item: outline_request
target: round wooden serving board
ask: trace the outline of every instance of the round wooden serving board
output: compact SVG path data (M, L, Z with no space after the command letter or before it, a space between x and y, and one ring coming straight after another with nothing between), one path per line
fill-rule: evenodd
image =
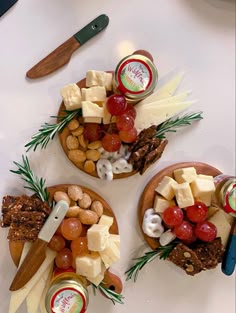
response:
M104 214L113 217L114 219L113 225L110 228L109 232L113 234L119 234L118 226L116 218L114 213L112 209L109 205L103 198L93 191L85 187L81 186L80 187L82 188L83 192L85 192L90 195L91 199L94 200L98 200L103 204L104 210ZM23 241L9 241L9 248L11 256L12 259L15 265L18 266L20 259L24 243ZM60 184L62 185L57 185L49 187L48 186L48 191L50 194L50 199L53 199L54 193L57 191L62 191L67 192L67 189L70 184Z
M149 181L144 190L139 201L138 214L140 228L144 238L148 245L154 250L160 245L158 239L152 238L143 233L142 226L143 217L146 210L153 207L156 193L155 190L158 184L162 180L164 176L169 176L173 178L173 171L177 169L189 167L193 167L197 170L197 174L201 174L215 176L216 176L222 173L219 170L207 164L198 162L183 162L181 163L177 163L165 168L159 172Z
M62 147L67 157L68 155L68 151L69 151L66 145L66 139L70 132L68 128L66 126L59 134L59 139ZM77 168L89 175L94 177L99 178L96 171L89 173L83 170L83 163L76 163L70 160ZM113 177L113 179L119 179L128 177L133 175L137 173L137 171L133 171L129 173L114 174ZM62 102L59 109L58 114L58 116L63 116L64 114L65 107L64 102ZM84 78L77 83L78 87L82 88L86 88L86 78ZM115 73L112 71L107 71L107 72L111 73Z

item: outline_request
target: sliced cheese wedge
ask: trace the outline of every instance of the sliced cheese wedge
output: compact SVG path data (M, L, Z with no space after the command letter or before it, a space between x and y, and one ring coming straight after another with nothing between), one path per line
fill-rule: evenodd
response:
M50 264L52 263L56 256L56 252L52 251L51 249L47 249L46 252L46 257L44 261L38 270L30 280L25 286L16 291L11 291L11 296L9 308L9 313L15 313L26 298L29 293L38 281Z
M194 101L184 101L186 102L177 103L166 105L160 105L156 107L148 108L144 106L140 107L136 109L136 113L135 126L138 132L153 125L158 125L177 114L186 109L194 103Z
M173 96L180 84L183 78L184 74L184 72L180 72L168 81L162 87L146 98L139 103L142 104L146 104L151 102L156 101L169 97Z
M50 279L52 273L53 267L53 262L50 263L48 267L38 281L30 291L26 299L27 308L27 312L30 313L37 313L38 311L39 306L40 302L41 299L39 295L43 295L42 294L47 283Z
M208 219L208 221L214 224L217 230L217 237L221 237L222 244L226 247L227 243L231 228L231 226L224 214L223 210L218 210L213 216Z

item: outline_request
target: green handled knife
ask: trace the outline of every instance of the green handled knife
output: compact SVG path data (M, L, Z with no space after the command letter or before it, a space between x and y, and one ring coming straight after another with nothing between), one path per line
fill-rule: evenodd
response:
M76 50L90 39L100 32L105 29L109 22L108 15L102 14L96 18L91 22L58 47L52 52L38 63L29 70L26 74L27 77L33 79L42 77L52 73L53 72L68 63L74 51Z

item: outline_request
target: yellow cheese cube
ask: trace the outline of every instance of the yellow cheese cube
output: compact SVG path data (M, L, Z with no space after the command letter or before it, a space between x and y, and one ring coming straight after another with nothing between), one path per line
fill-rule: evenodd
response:
M104 250L107 245L109 236L109 227L106 225L97 224L93 224L88 230L87 232L88 248L91 251L100 251Z
M106 99L106 91L105 87L97 86L92 86L94 87L87 88L83 88L81 89L82 95L82 101L86 101L97 102L105 101Z
M103 107L101 107L95 103L94 103L90 101L82 101L82 116L85 117L96 117L103 118L104 113L103 115L104 110Z
M198 178L198 177L191 183L191 187L193 195L196 199L198 201L199 201L203 202L206 206L210 206L212 201L213 193L214 195L215 187L214 182L208 179Z
M178 183L182 183L186 182L191 183L197 176L196 169L193 167L189 167L187 168L182 168L175 170L174 171L174 175L175 179Z
M95 277L101 272L101 258L98 253L94 253L92 254L80 256L77 256L75 260L76 266L76 272L78 275L82 275L82 276L94 278Z
M231 226L226 217L225 216L224 212L222 210L218 210L213 216L208 219L208 221L215 225L217 230L217 237L221 237L222 244L226 247L227 243L231 228Z
M103 71L88 70L86 74L86 85L87 87L98 86L102 86L106 88L106 90L111 91L112 89L112 73L107 73Z
M185 182L185 183L178 184L175 188L175 195L177 203L180 208L184 208L190 206L192 206L194 203L194 199L189 183Z
M100 124L102 122L102 118L98 117L84 117L84 123L95 123Z
M154 204L153 209L154 207L155 212L159 213L163 213L166 208L171 207L176 205L174 200L167 200L164 198L160 196L156 195L155 197Z
M168 176L164 176L160 183L158 185L156 189L154 190L168 200L172 200L174 197L175 193L174 188L177 184L177 182L172 178Z
M105 225L109 227L110 228L114 221L114 218L103 214L100 218L99 222L97 223L100 225Z
M79 87L78 87L75 83L64 86L60 91L61 95L63 99L63 101L67 110L74 110L80 108L81 108L81 92Z
M119 249L120 247L120 235L114 234L110 234L109 240L113 241L117 246Z
M108 268L120 258L120 250L114 242L113 240L109 240L107 247L102 251L99 252L99 253L104 264L106 268Z
M197 177L203 179L207 179L213 181L214 181L214 177L209 175L198 174Z
M101 272L95 277L86 277L88 281L89 281L95 285L97 286L102 282L104 278L104 274L106 270L106 268L102 262L101 268Z

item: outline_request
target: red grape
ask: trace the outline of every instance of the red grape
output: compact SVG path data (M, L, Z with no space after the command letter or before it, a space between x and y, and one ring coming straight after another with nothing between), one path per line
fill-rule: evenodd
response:
M199 223L198 223L195 228L195 235L201 240L205 242L209 242L214 240L216 238L217 232L216 226L210 222L206 221L204 221Z
M79 237L82 231L82 225L79 219L77 218L68 218L64 219L61 225L61 231L64 238L68 240L73 240Z
M67 269L72 266L73 256L72 257L72 253L69 248L65 248L59 252L58 253L55 259L56 266L59 268L63 269Z
M115 134L111 134L107 133L102 139L101 144L102 142L102 146L106 151L111 152L113 152L118 151L121 145L121 141L119 135Z
M65 239L60 235L55 234L51 239L48 245L51 249L58 252L62 250L65 246Z
M132 128L131 130L125 131L121 130L119 133L119 136L122 142L129 143L131 143L135 141L137 137L137 132L136 128Z
M122 130L127 131L133 128L134 126L134 120L131 116L124 114L122 115L117 117L116 121L116 125L119 130Z
M173 227L181 224L183 220L183 216L184 217L182 209L176 206L174 207L170 207L166 209L165 210L163 213L163 220L168 226Z
M193 227L189 222L185 221L184 220L181 224L174 227L174 232L177 238L181 239L182 240L190 240L193 236Z
M127 103L125 97L121 95L116 94L112 94L107 100L106 105L108 112L112 115L117 116L121 115L125 112L127 105Z
M204 203L200 202L195 202L195 204L186 208L186 214L188 219L192 222L196 223L204 221L206 219L208 211L207 207Z
M71 242L71 247L72 253L74 258L79 255L86 253L88 254L89 252L87 244L87 237L79 237Z
M85 123L84 128L84 132L83 132L85 139L89 140L91 142L96 141L100 139L101 139L102 134L102 130L100 125L96 123Z
M128 103L125 111L124 114L128 115L134 118L133 119L137 118L136 117L136 111L133 105Z

